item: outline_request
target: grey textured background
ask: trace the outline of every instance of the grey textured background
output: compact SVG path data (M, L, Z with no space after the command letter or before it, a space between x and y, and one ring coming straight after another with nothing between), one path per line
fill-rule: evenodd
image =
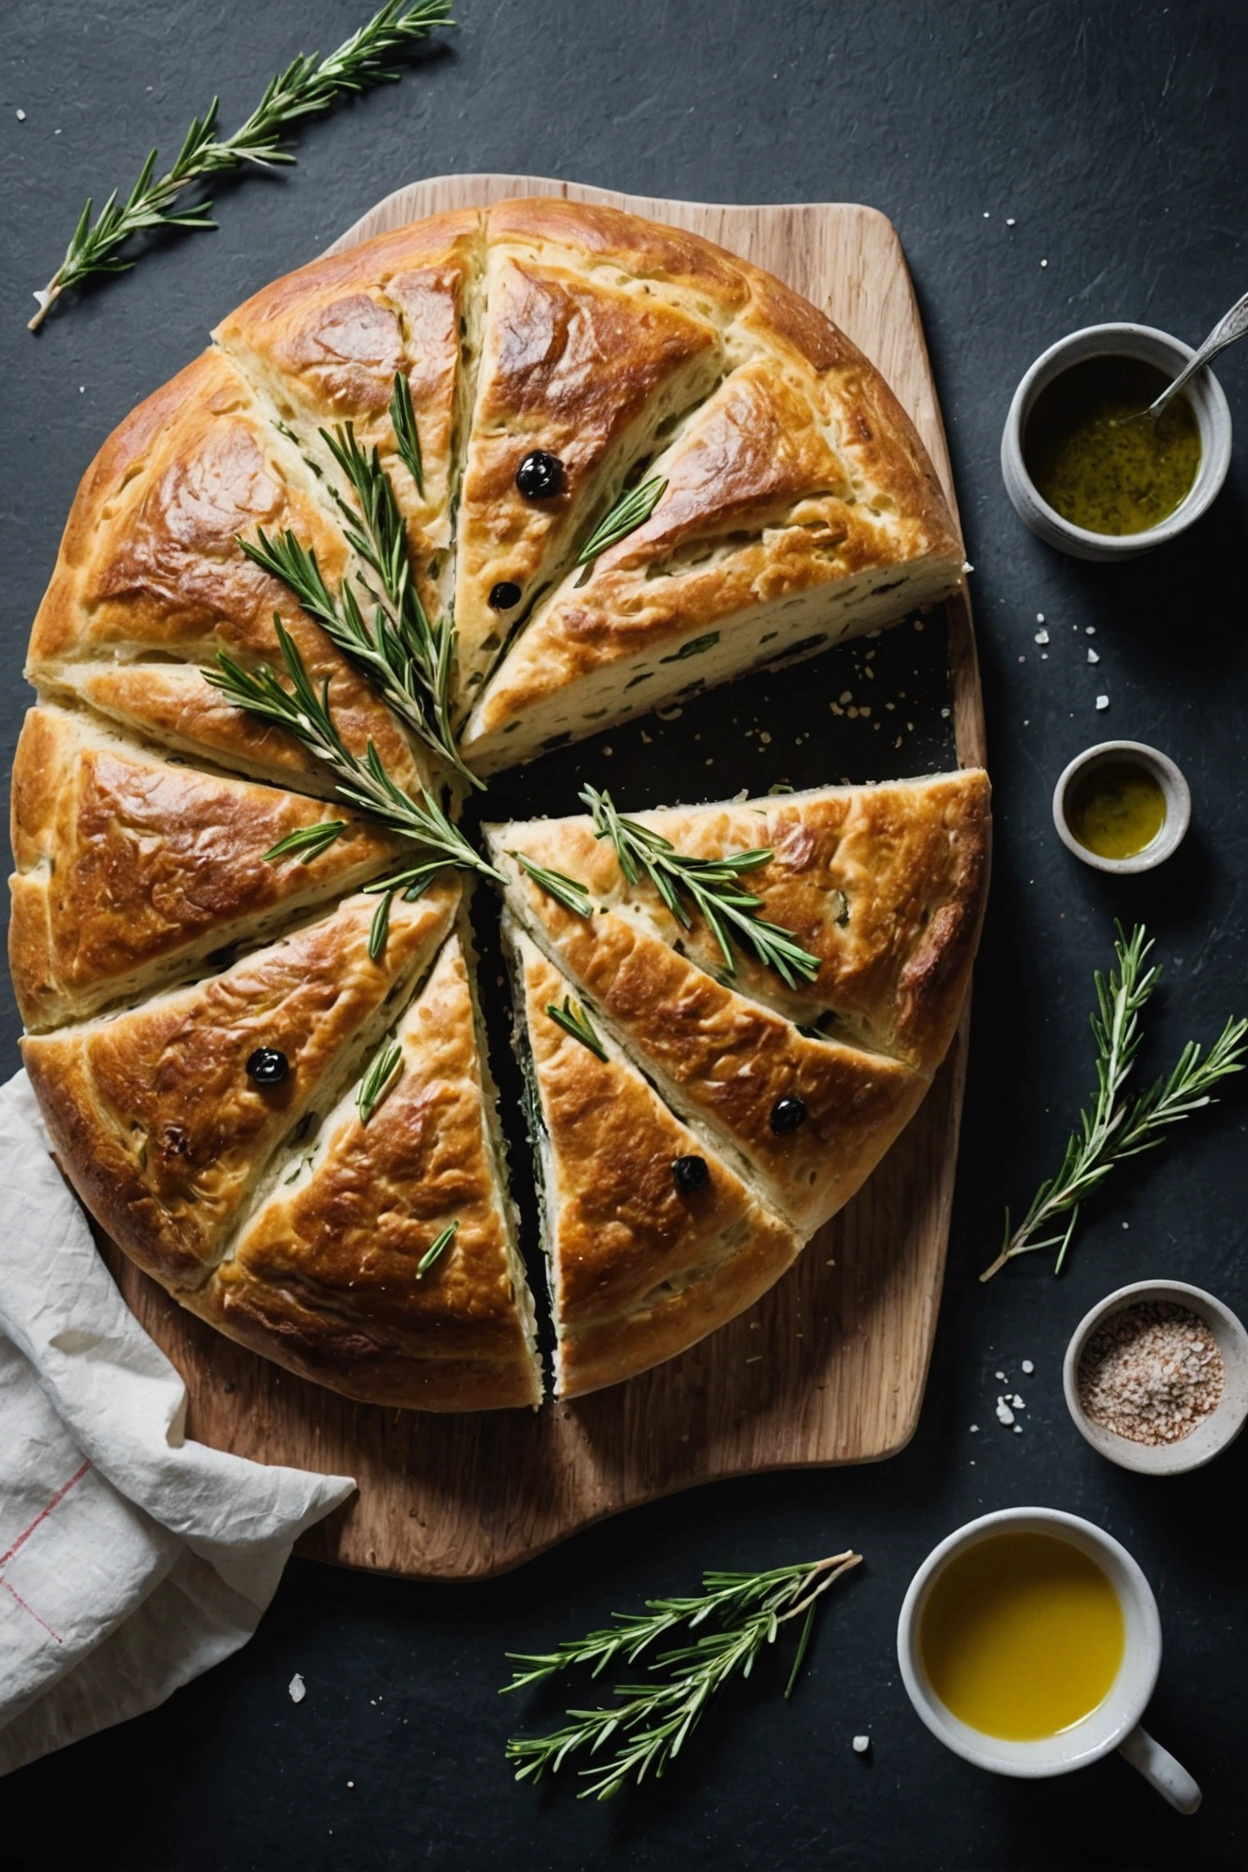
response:
M231 125L295 49L336 44L366 13L367 0L245 5L239 0L75 6L8 0L0 27L0 183L6 263L0 275L5 757L21 720L21 651L77 479L110 427L199 348L210 324L247 292L312 255L389 189L426 173L524 169L644 192L720 200L851 199L876 205L896 222L916 278L941 391L972 562L997 806L997 870L977 986L972 1066L946 1299L925 1412L913 1446L888 1466L727 1484L630 1515L489 1586L429 1589L295 1564L249 1650L147 1717L0 1784L0 1854L12 1866L154 1868L609 1866L1109 1868L1242 1865L1243 1684L1248 1671L1238 1519L1248 1442L1202 1474L1159 1485L1107 1468L1075 1437L1060 1397L1060 1350L1085 1306L1122 1280L1169 1272L1207 1285L1244 1310L1245 1102L1238 1094L1091 1212L1066 1279L1027 1263L979 1289L1006 1198L1023 1201L1054 1160L1088 1080L1090 971L1108 955L1113 916L1147 916L1166 968L1144 1070L1245 1007L1244 468L1187 541L1130 567L1092 568L1054 556L1021 530L1003 496L995 456L1009 394L1027 363L1061 332L1102 318L1138 318L1195 340L1245 287L1247 9L1240 0L873 1L684 0L462 0L462 27L402 82L304 130L297 170L217 189L221 232L165 240L134 275L84 295L31 340L22 327L87 192L128 184L150 143L169 154L215 88ZM1029 1500L1089 1514L1136 1551L1161 1600L1167 1651L1150 1725L1206 1786L1201 1815L1181 1821L1116 1760L1037 1787L981 1776L943 1752L911 1715L892 1658L895 1613L910 1573L935 1540L974 1512ZM496 1700L507 1647L536 1648L694 1580L701 1566L761 1566L854 1542L868 1562L827 1608L801 1691L785 1706L778 1659L713 1717L662 1784L604 1808L513 1787L500 1756L510 1726L556 1713L554 1697L527 1710ZM1152 878L1125 887L1075 865L1051 832L1048 794L1069 755L1107 733L1161 744L1189 773L1196 819L1184 853ZM1023 1436L994 1423L998 1368L1027 1396ZM1248 424L1248 346L1218 366L1238 422ZM11 1065L17 1024L6 1000L3 1043ZM1039 610L1052 632L1046 657L1032 641ZM309 1686L297 1709L285 1689L297 1669ZM859 1730L874 1738L867 1761L848 1746Z

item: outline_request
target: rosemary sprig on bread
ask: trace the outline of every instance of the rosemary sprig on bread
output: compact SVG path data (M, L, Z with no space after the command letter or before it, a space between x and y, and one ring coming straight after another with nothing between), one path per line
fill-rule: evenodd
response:
M202 672L230 701L250 714L289 730L334 775L336 790L344 801L372 815L389 829L423 847L430 854L375 889L404 889L414 896L437 870L446 865L475 872L502 883L502 875L468 843L426 788L418 802L393 780L371 740L362 759L346 746L333 719L326 680L319 694L288 631L278 615L273 621L291 688L284 687L276 672L265 664L248 671L226 652L218 651L217 669Z
M1169 1076L1132 1099L1122 1093L1142 1041L1140 1017L1160 978L1159 966L1145 967L1154 945L1141 924L1128 937L1117 923L1116 968L1106 977L1098 970L1094 978L1098 1006L1090 1019L1097 1050L1097 1090L1090 1107L1080 1113L1080 1128L1070 1136L1059 1172L1041 1185L1019 1226L1012 1231L1007 1208L1002 1251L979 1278L985 1282L1018 1255L1057 1247L1054 1272L1060 1274L1077 1225L1082 1204L1099 1189L1117 1164L1163 1143L1167 1129L1213 1101L1211 1090L1229 1075L1241 1071L1248 1046L1248 1019L1230 1020L1206 1054L1196 1042L1186 1044ZM1047 1234L1065 1216L1065 1226Z
M520 1666L503 1693L535 1684L573 1666L586 1665L594 1678L617 1659L630 1666L648 1649L672 1634L701 1632L692 1641L653 1656L646 1681L616 1686L614 1706L594 1710L572 1709L566 1726L544 1736L511 1738L506 1745L507 1759L518 1764L516 1779L536 1782L579 1753L597 1754L614 1738L615 1750L595 1765L579 1770L587 1783L580 1798L608 1799L631 1781L662 1775L719 1691L735 1676L748 1677L764 1647L775 1642L784 1623L804 1617L784 1696L790 1697L808 1649L818 1600L842 1575L860 1563L861 1556L849 1550L821 1560L754 1573L707 1572L700 1595L646 1601L647 1615L614 1614L615 1623L545 1654L508 1654Z
M390 708L449 766L476 788L484 785L459 758L450 718L450 687L454 663L454 632L450 617L431 624L420 598L409 557L405 526L392 482L381 462L378 449L363 450L350 421L319 433L348 482L354 501L329 488L343 518L346 540L377 581L377 587L361 576L360 584L374 611L371 627L350 584L345 580L336 596L328 588L314 549L305 547L289 528L271 538L260 528L254 541L240 536L238 544L248 558L280 582L373 683ZM396 372L391 407L397 433L401 426L412 440L417 432L407 381Z
M342 95L357 94L401 77L391 60L423 41L435 28L451 25L450 0L390 0L329 56L301 54L269 82L260 102L240 127L225 139L217 135L218 99L214 97L203 117L193 120L171 169L156 176L157 150L149 154L128 197L122 202L114 190L92 222L93 199L88 198L60 265L36 298L40 305L28 328L36 331L61 293L91 276L129 270L136 261L118 258L118 250L135 234L169 228L212 229L210 200L176 208L178 197L202 178L252 165L294 164L296 157L281 146L282 133L305 117L325 111Z
M671 914L686 929L694 921L689 906L703 919L719 947L728 974L736 974L735 946L777 972L788 987L795 988L798 978L812 982L819 974L819 959L805 950L790 931L757 915L763 901L740 886L740 875L769 863L774 855L770 848L759 848L712 859L693 858L678 851L668 839L638 821L619 815L608 792L586 786L579 795L592 814L597 838L611 841L625 880L635 886L644 873Z

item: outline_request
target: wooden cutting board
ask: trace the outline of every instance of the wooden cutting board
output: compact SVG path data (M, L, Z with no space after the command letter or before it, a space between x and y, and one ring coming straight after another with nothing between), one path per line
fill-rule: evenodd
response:
M193 1319L114 1251L105 1249L129 1303L187 1380L189 1434L213 1446L265 1461L355 1475L359 1494L302 1540L301 1552L328 1560L426 1578L483 1578L513 1566L600 1517L694 1484L770 1469L879 1460L900 1451L915 1429L927 1372L945 1259L965 1070L966 1020L920 1112L852 1204L812 1240L798 1264L756 1307L682 1357L623 1385L541 1411L441 1417L355 1405L244 1351ZM391 194L334 244L339 249L433 212L532 193L605 203L695 230L775 273L826 311L878 365L915 422L952 500L948 455L916 304L897 234L881 213L857 205L723 206L638 198L537 178L488 174L435 178ZM946 691L938 644L928 680L903 691L906 712L943 721L944 748L923 767L893 755L897 774L941 766L950 728L961 765L984 759L983 718L966 592L945 606L949 681ZM799 668L798 685L773 702L778 733L818 684L844 680L843 649ZM754 779L739 745L737 769L721 754L715 781L719 797ZM826 698L819 696L821 735L829 740L825 781L841 778ZM567 791L530 810L575 810L575 791ZM646 804L619 779L618 796L634 808ZM709 797L674 791L687 777L670 769L671 797ZM559 774L554 755L528 772Z

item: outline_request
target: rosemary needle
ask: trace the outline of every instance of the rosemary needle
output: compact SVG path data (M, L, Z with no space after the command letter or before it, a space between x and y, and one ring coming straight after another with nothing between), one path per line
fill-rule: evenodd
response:
M985 1282L1017 1255L1057 1247L1054 1272L1060 1274L1085 1200L1100 1188L1116 1164L1161 1144L1167 1128L1212 1102L1212 1087L1241 1069L1248 1044L1248 1020L1230 1020L1203 1058L1199 1044L1188 1042L1169 1076L1131 1100L1122 1094L1141 1042L1140 1016L1158 983L1160 968L1144 966L1154 945L1143 926L1136 926L1129 939L1117 923L1116 967L1106 978L1097 970L1094 979L1098 1006L1091 1023L1097 1048L1097 1090L1090 1108L1080 1112L1080 1129L1070 1136L1058 1175L1041 1184L1021 1224L1012 1233L1007 1209L1002 1250L980 1277ZM1047 1233L1063 1216L1068 1220L1054 1233Z
M301 119L328 109L342 94L358 94L402 75L388 60L414 47L438 27L452 25L449 0L388 0L372 17L329 56L301 54L269 82L258 106L238 129L224 139L217 135L218 100L214 97L203 117L193 120L171 169L156 176L157 150L151 150L128 197L122 202L115 190L92 222L93 199L88 198L60 265L44 288L34 294L40 305L28 328L36 331L61 293L92 275L128 271L135 261L117 258L118 249L134 234L160 228L213 229L210 200L179 209L173 205L188 187L205 177L251 165L293 164L296 158L279 144L283 131Z
M578 1041L605 1064L609 1058L601 1039L581 1004L566 994L562 1006L548 1004L545 1011L548 1017L559 1027Z

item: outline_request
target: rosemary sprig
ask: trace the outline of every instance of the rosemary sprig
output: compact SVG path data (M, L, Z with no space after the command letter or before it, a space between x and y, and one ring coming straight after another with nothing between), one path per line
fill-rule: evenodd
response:
M562 1006L548 1004L545 1011L550 1019L564 1031L573 1037L606 1064L608 1057L605 1047L581 1004L566 994Z
M301 863L309 863L330 847L346 829L347 821L327 820L299 828L282 838L263 854L264 862L275 862L284 857L297 855Z
M525 873L543 890L574 915L585 918L592 917L594 907L582 884L561 872L540 866L518 850L510 850L507 855L514 859Z
M416 1269L415 1278L419 1280L433 1267L450 1245L459 1227L459 1220L455 1219L441 1231L419 1261Z
M1078 1221L1081 1205L1100 1188L1116 1164L1163 1143L1166 1129L1212 1101L1212 1087L1241 1069L1248 1046L1248 1020L1230 1020L1205 1056L1197 1043L1188 1042L1169 1076L1132 1099L1121 1096L1141 1043L1140 1016L1159 980L1159 967L1144 967L1154 945L1143 926L1136 926L1129 939L1117 923L1116 968L1105 978L1099 970L1094 976L1098 1007L1091 1021L1097 1052L1097 1090L1091 1108L1080 1112L1080 1129L1070 1136L1058 1175L1041 1184L1021 1224L1012 1232L1007 1208L1002 1251L979 1278L985 1282L1017 1255L1057 1247L1054 1273L1060 1273ZM1055 1233L1045 1233L1064 1215L1068 1221Z
M774 855L769 847L750 850L713 860L685 856L661 835L637 821L619 815L608 793L587 785L579 796L592 812L597 838L610 838L626 881L634 886L644 871L670 912L685 929L691 927L692 917L682 897L687 896L716 940L729 975L735 974L736 965L730 944L752 953L763 965L773 968L791 989L800 977L809 982L819 974L820 960L805 950L789 930L756 915L763 900L740 888L739 875L768 863Z
M357 94L402 75L387 60L424 40L436 28L452 24L449 0L387 0L370 20L326 58L302 53L270 81L258 106L238 129L225 139L217 135L218 99L214 97L203 117L194 119L171 169L156 176L157 150L151 150L128 197L122 203L114 190L92 223L93 200L88 198L62 261L45 288L34 294L40 305L28 328L37 331L49 309L66 289L95 274L128 271L135 261L116 258L118 249L134 234L157 228L213 229L210 200L177 210L173 204L186 189L204 177L252 165L294 164L295 157L279 145L283 131L298 120L325 110L342 94Z
M413 478L420 496L424 497L423 465L414 411L408 381L401 371L395 372L389 412L398 454Z
M347 480L356 501L353 506L335 488L329 490L344 517L347 540L380 583L380 593L361 578L362 588L374 607L371 627L350 584L344 583L336 596L328 589L315 552L288 529L271 538L259 527L255 542L240 536L238 543L244 554L264 571L279 580L376 687L387 705L437 754L476 787L484 784L461 763L450 722L450 687L454 656L454 634L449 618L432 626L422 605L410 567L405 528L393 487L376 450L364 452L350 422L320 433Z
M615 1623L546 1654L509 1654L519 1666L505 1692L526 1687L574 1665L587 1665L595 1677L618 1658L629 1664L668 1634L710 1626L692 1641L658 1654L650 1665L650 1681L616 1686L614 1708L568 1711L569 1725L545 1736L513 1738L506 1745L507 1759L519 1763L516 1779L537 1781L581 1751L594 1755L616 1736L617 1748L605 1761L579 1771L588 1783L579 1797L610 1798L634 1777L639 1784L649 1772L660 1777L718 1692L737 1674L747 1678L764 1646L774 1643L783 1624L804 1614L801 1637L784 1696L790 1696L807 1649L818 1599L839 1577L860 1563L861 1555L848 1551L820 1560L752 1574L707 1572L700 1595L647 1601L647 1615L614 1614Z
M383 1098L397 1080L403 1070L402 1049L397 1041L390 1038L374 1058L357 1091L356 1102L361 1126L367 1126Z
M650 517L669 484L664 476L654 476L622 495L584 544L577 558L577 565L588 564L639 527Z
M275 628L291 688L285 688L274 670L262 664L248 671L225 651L218 651L218 669L203 671L204 677L244 711L287 729L334 774L337 793L349 804L374 816L393 831L427 848L429 855L395 878L370 888L385 890L424 884L443 865L474 871L501 884L506 880L473 848L425 788L418 803L391 778L371 740L362 759L353 753L342 740L331 714L327 678L317 693L297 647L279 617L275 615Z

